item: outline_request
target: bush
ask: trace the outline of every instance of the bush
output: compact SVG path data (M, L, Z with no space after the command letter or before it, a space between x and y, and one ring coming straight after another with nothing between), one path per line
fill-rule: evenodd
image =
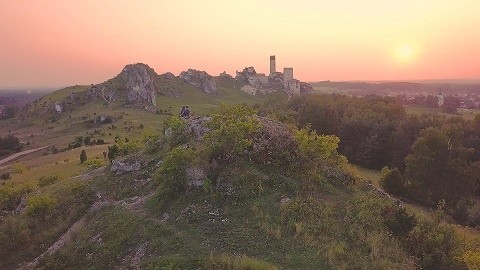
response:
M7 180L11 178L11 177L9 172L7 172L3 173L0 177L0 179L5 180Z
M28 198L26 208L25 208L27 215L42 220L40 221L45 221L47 217L51 214L51 211L55 208L57 204L57 200L49 195L34 195Z
M101 145L105 144L105 141L103 139L99 139L96 141L96 145Z
M161 200L167 202L171 200L174 195L185 191L186 187L186 167L193 159L193 151L190 149L185 149L181 147L176 147L171 150L166 156L162 164L157 172L157 178L161 186L159 195Z
M418 265L423 269L465 269L465 265L461 260L458 247L458 242L454 229L449 226L427 221L421 221L411 232L406 240L406 250L416 257Z
M84 161L86 162L82 163L90 169L94 169L102 167L106 165L104 160L103 159L95 158L96 159L91 159Z
M80 163L82 163L86 161L87 159L87 155L85 150L82 150L80 156Z
M116 144L113 145L108 147L108 151L107 155L109 160L111 161L115 159L118 154L119 150L118 145Z
M11 169L13 173L17 173L21 174L28 169L27 168L23 163L16 163L14 164L13 164Z
M295 132L294 135L295 140L298 146L298 157L297 164L299 169L309 179L317 178L322 170L323 170L327 167L340 167L347 163L346 158L338 154L337 150L339 141L338 137L331 135L319 135L314 131L311 130L309 126Z
M49 176L42 176L38 181L38 186L40 187L44 187L52 184L59 180L59 177L56 175L53 175Z
M400 171L396 168L392 169L387 169L389 168L385 167L382 170L382 175L380 180L380 184L383 189L387 192L396 195L401 196L405 196L407 192L407 183L405 178Z
M252 109L242 105L230 106L222 105L219 112L217 114L213 114L211 119L208 123L208 127L211 129L205 137L205 142L208 148L210 158L218 161L222 163L228 163L236 161L240 157L245 156L246 152L250 149L253 143L254 134L260 129L260 123L254 116L255 111Z
M164 123L163 130L165 137L170 146L171 147L175 147L180 145L185 144L189 141L191 137L191 133L189 132L187 124L184 119L177 116L173 116L167 119L166 119Z
M147 148L148 149L152 151L156 150L158 148L158 144L157 143L160 138L160 134L158 132L151 128L146 128L148 129L144 129L142 136L142 140L145 144Z
M393 207L385 207L383 214L384 219L384 223L387 228L392 234L393 236L401 238L409 234L412 229L417 225L417 221L414 215L410 215L406 212L405 208L399 208L395 206Z

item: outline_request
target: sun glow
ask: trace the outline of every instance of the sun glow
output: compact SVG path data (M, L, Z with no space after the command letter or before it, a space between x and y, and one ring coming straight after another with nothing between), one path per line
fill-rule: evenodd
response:
M417 55L417 50L413 45L406 43L395 46L394 55L394 56L397 63L405 64L412 63L415 59Z

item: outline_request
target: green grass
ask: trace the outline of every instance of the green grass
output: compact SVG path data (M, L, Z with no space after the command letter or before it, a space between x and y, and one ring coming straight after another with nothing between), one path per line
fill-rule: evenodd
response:
M473 120L475 116L475 115L480 113L480 110L476 110L458 109L457 113L453 114L447 113L442 112L442 108L431 108L415 106L410 105L406 105L405 108L407 112L407 113L417 115L425 115L423 114L430 115L437 114L444 117L448 118L455 117L462 117L466 119L467 120Z

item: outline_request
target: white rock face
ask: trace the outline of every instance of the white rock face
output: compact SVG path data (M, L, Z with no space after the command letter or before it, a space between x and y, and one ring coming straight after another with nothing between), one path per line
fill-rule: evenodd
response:
M155 95L156 93L154 83L154 78L152 78L148 71L149 67L143 64L135 64L133 65L128 65L124 68L120 74L120 77L126 81L126 86L128 90L128 100L132 102L137 102L146 101L156 107L156 100Z
M186 71L184 71L179 74L180 78L189 84L190 84L198 88L204 92L209 94L213 94L217 93L217 87L213 77L204 71L201 71L193 69L189 69Z
M112 162L111 171L120 174L128 172L140 171L141 165L140 161L135 161L123 159L124 160L113 160Z

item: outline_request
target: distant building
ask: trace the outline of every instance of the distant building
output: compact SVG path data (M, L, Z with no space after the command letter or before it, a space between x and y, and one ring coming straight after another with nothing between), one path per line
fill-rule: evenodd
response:
M271 55L273 56L270 56L270 75L274 74L276 71L276 64L275 55Z
M441 107L444 105L444 95L441 90L438 93L437 97L438 99L438 106Z
M293 73L293 68L284 68L283 72L276 72L276 59L275 55L270 55L270 73L267 77L264 73L257 73L253 67L245 67L242 72L237 71L235 79L247 83L242 88L241 86L242 91L252 94L256 94L257 91L265 93L281 90L285 92L289 95L297 95L301 93L302 83L294 78ZM307 84L303 82L303 87L308 90Z

